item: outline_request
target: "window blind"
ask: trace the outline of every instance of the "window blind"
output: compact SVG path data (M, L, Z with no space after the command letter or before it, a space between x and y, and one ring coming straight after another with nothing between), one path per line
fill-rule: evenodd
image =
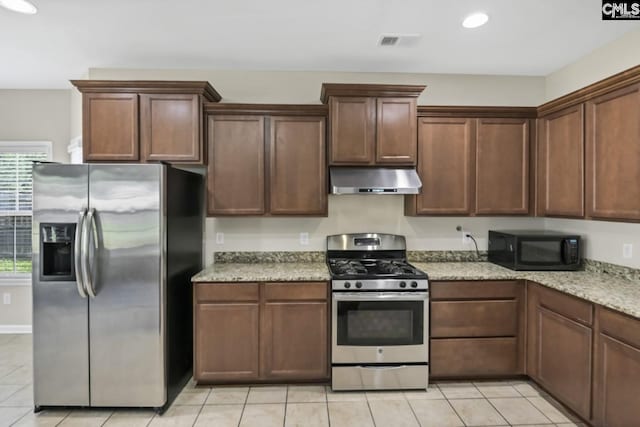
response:
M48 161L48 151L36 151L31 146L29 152L16 152L0 150L0 274L12 274L29 273L31 269L31 228L32 204L33 200L32 167L34 161Z

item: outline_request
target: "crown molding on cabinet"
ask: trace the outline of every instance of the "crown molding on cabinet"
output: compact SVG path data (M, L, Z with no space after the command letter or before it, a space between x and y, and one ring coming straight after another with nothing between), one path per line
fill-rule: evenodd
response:
M584 102L604 94L640 81L640 65L638 65L589 85L546 103L538 107L538 116L544 116L558 111Z
M323 104L327 104L330 96L365 97L418 97L425 89L427 85L407 85L385 84L365 84L323 83L321 90L320 99Z
M280 115L293 116L328 116L328 106L321 104L258 104L226 103L216 104L218 103L204 103L204 113L209 115L213 114L226 115L267 115L276 116Z
M70 81L81 93L102 93L106 92L115 93L121 93L136 92L160 94L198 94L203 96L207 102L219 102L222 98L220 94L213 88L209 82L203 81L159 81L113 80L72 80Z
M443 117L454 118L458 117L465 118L494 118L498 117L503 118L531 118L535 119L537 115L537 107L506 107L484 106L427 106L423 105L417 107L417 111L418 117Z

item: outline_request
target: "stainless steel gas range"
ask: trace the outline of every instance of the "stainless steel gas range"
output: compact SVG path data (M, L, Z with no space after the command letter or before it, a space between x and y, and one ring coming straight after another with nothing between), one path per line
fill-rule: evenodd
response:
M332 389L338 390L417 389L426 389L428 384L429 326L429 310L428 275L407 262L405 237L396 235L370 233L327 236L327 261L332 278Z

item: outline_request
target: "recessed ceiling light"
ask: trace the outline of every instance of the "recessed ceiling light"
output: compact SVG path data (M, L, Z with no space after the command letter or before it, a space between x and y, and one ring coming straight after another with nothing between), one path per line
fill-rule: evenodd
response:
M37 8L33 4L26 0L0 0L0 6L12 11L25 14L34 14L37 12Z
M467 16L462 23L463 27L468 28L476 28L486 24L489 18L487 14L481 12L477 12Z

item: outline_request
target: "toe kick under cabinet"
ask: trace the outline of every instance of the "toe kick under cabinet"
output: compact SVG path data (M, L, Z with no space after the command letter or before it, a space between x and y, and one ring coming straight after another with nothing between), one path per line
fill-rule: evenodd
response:
M328 338L329 323L328 314L328 287L326 282L289 282L283 283L270 282L266 283L194 283L194 378L199 383L245 383L289 381L326 381L329 377Z
M431 307L430 372L432 378L479 378L506 377L524 374L524 283L517 281L442 281L430 283Z

